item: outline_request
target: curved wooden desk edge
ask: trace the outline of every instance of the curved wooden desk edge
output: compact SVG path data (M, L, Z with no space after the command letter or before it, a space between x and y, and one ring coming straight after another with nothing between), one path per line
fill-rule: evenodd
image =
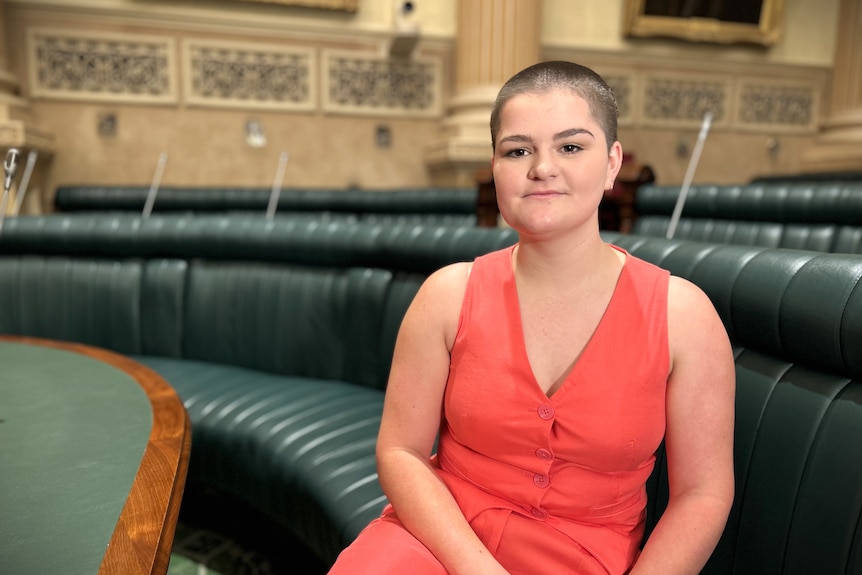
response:
M190 423L186 410L173 388L154 371L121 354L82 344L28 337L0 336L4 340L58 348L86 355L107 363L129 374L142 387L152 406L153 425L141 463L100 566L99 575L165 574L167 570L186 478L191 440Z

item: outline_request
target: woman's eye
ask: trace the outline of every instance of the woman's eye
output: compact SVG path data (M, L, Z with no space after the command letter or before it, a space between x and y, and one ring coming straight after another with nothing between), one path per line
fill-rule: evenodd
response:
M506 153L505 155L509 157L522 157L527 155L528 153L526 149L522 148L517 148L519 149L514 149L507 152Z
M561 151L565 153L573 153L578 151L582 149L581 147L575 144L566 144L561 147Z

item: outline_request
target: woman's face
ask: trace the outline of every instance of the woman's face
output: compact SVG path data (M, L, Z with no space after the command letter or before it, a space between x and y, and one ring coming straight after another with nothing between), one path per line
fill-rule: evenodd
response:
M582 97L566 88L548 92L520 94L508 101L501 110L499 131L492 161L495 186L501 214L508 224L522 234L539 235L570 230L588 225L597 228L598 207L604 191L611 188L621 164L622 152L620 144L614 141L609 151L604 132L591 114L588 103Z

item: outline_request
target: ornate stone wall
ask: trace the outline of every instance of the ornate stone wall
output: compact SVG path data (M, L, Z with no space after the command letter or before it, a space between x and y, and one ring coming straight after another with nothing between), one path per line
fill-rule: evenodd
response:
M543 56L548 59L570 59L591 66L605 77L617 96L620 113L620 138L625 150L634 154L637 161L649 164L655 170L659 183L678 184L683 179L697 135L707 111L713 113L711 127L696 173L696 182L739 183L761 174L799 172L801 153L814 141L823 118L823 99L828 90L829 72L823 68L799 66L779 66L750 62L729 63L696 61L683 58L642 58L560 48L544 50Z
M22 80L20 89L42 121L57 131L57 152L47 187L71 183L148 184L161 154L168 154L162 185L219 186L271 186L281 151L291 153L283 186L392 188L426 186L430 182L421 152L423 144L439 134L447 85L443 72L451 63L451 43L429 41L407 58L388 54L389 34L342 36L329 33L251 33L242 26L199 24L192 18L172 22L72 12L63 18L55 11L32 9L15 4L16 31L11 43L22 48L13 55Z
M386 116L422 116L439 117L441 113L441 58L394 59L372 53L363 54L352 51L321 50L312 47L209 40L183 39L178 62L175 38L128 34L121 36L89 30L31 29L28 36L31 96L35 98L133 103L181 103L216 107L337 112ZM181 76L183 90L178 91ZM318 79L319 66L323 71Z
M788 134L813 134L817 129L824 78L823 73L812 73L809 78L764 78L747 75L744 67L731 76L725 73L703 74L687 74L669 71L641 71L633 68L626 71L613 69L603 74L618 98L621 126L651 126L665 128L690 128L699 126L707 110L713 113L713 127L720 129Z
M389 55L395 28L392 1L362 0L354 12L297 8L266 2L148 3L129 0L7 0L7 62L37 123L55 133L55 151L48 188L64 183L148 183L160 153L171 155L162 181L166 185L271 185L280 151L291 152L284 185L335 187L400 187L429 185L440 174L463 160L467 176L490 155L485 122L486 110L507 71L533 44L542 59L563 58L588 64L607 77L620 103L620 135L626 150L653 167L661 183L680 183L705 110L713 111L714 121L695 181L740 182L758 174L797 171L802 151L811 144L824 117L824 95L829 91L829 67L780 61L780 53L795 54L791 46L777 46L774 57L729 49L727 54L679 43L671 47L655 42L647 47L553 45L547 40L548 20L561 19L567 1L544 0L542 23L518 49L505 34L487 46L470 22L460 31L437 22L408 57ZM620 22L608 20L611 4L585 6L583 20L609 38L618 36ZM480 4L437 0L419 8L452 20L459 10ZM510 17L489 0L489 22L525 23L521 11ZM471 82L487 71L496 72L475 87ZM511 1L511 6L523 11L526 3ZM565 25L577 31L582 20ZM483 23L485 11L472 15Z

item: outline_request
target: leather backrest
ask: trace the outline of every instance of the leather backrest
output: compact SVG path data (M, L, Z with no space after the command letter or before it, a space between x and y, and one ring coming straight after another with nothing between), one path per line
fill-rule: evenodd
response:
M735 344L831 373L862 379L862 336L862 257L851 254L830 254L797 250L784 250L618 235L611 239L635 255L668 269L674 274L691 280L710 296Z
M174 296L159 295L160 307L151 306L150 322L160 325L171 317L180 321L174 338L155 338L156 329L144 329L145 352L227 363L281 373L334 378L384 389L400 321L426 275L447 263L472 259L476 255L514 243L516 235L510 230L380 223L364 224L342 220L323 221L305 218L280 218L270 221L254 216L208 216L162 215L145 220L130 214L66 214L46 217L22 217L9 220L0 245L0 254L52 254L77 258L82 255L105 258L109 261L170 256L188 267L179 284L172 286ZM171 282L154 264L150 282Z
M739 186L691 186L673 237L699 241L844 253L862 253L862 245L852 240L853 233L862 233L862 183L809 182L799 183L751 184ZM680 191L679 187L648 185L640 187L636 199L637 218L633 227L633 234L659 237L665 237Z
M846 226L840 226L837 231L836 235L835 244L833 250L836 253L855 253L862 254L862 227Z
M277 212L302 212L362 214L448 214L475 217L478 190L474 188L431 187L382 190L285 188L279 192ZM272 192L270 188L226 188L174 187L166 186L159 189L152 207L154 212L257 212L262 215L266 212ZM85 211L128 211L142 213L150 189L145 186L58 186L54 202L56 209L62 212Z
M98 346L129 354L150 354L177 357L181 350L180 340L186 263L178 260L123 260L24 255L0 257L0 332L72 341Z
M183 343L184 357L299 376L355 382L362 385L379 386L386 376L388 365L378 356L377 341L391 274L385 270L365 268L324 268L250 262L215 262L192 261L188 276L186 310L183 326Z

